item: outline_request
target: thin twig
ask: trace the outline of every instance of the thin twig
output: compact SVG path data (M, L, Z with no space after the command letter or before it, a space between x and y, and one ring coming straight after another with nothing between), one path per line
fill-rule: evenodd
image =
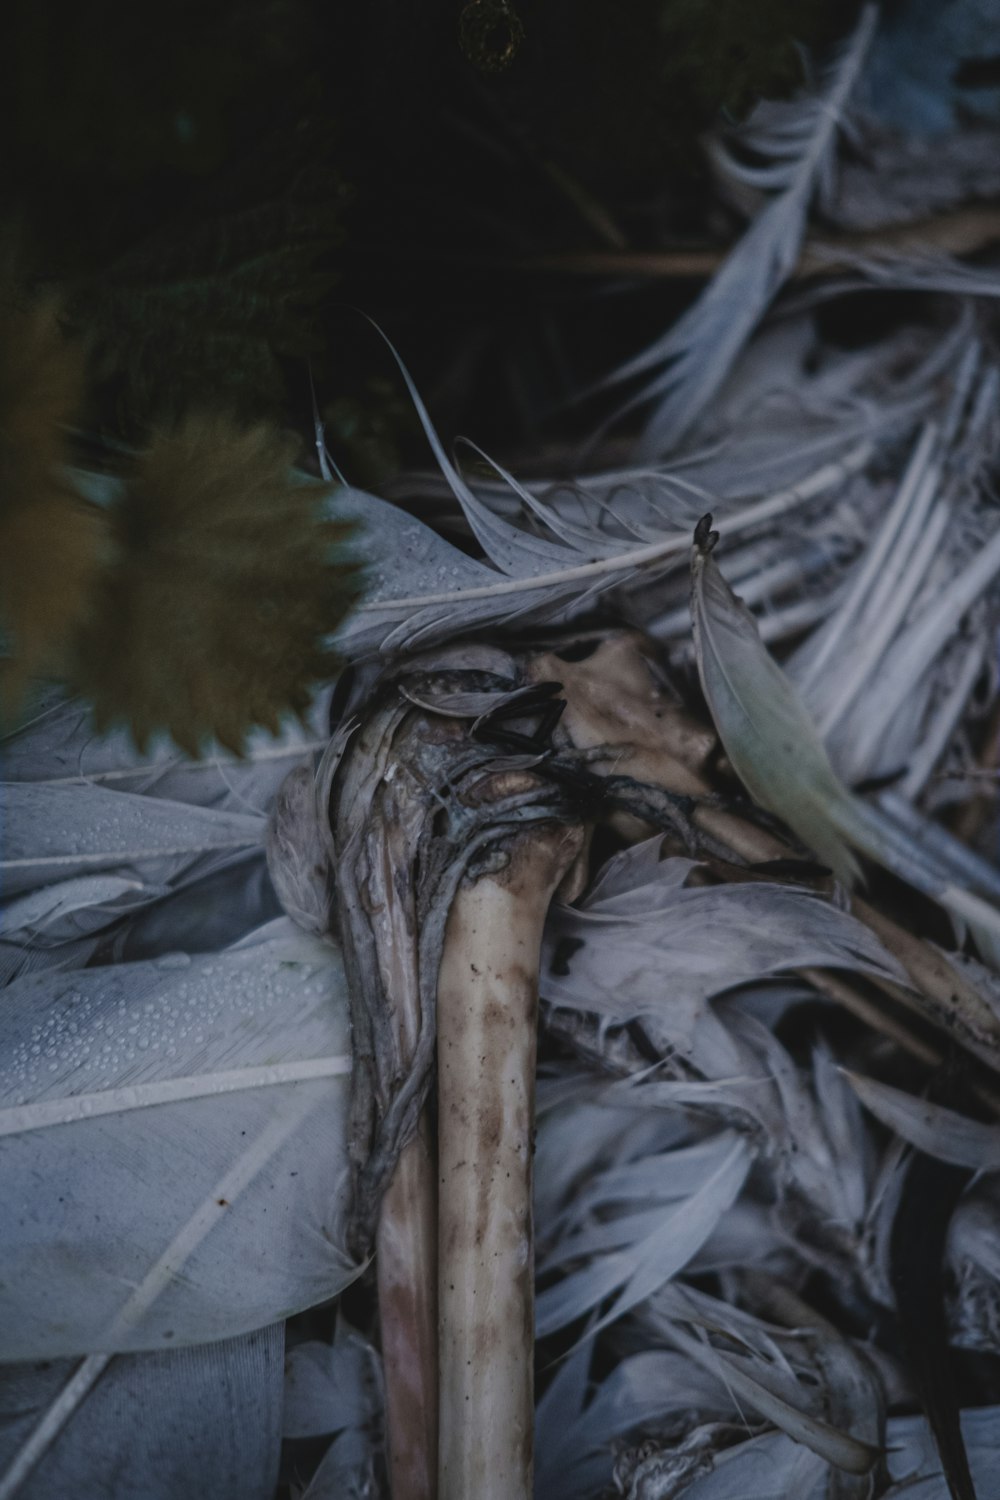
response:
M1000 241L1000 208L988 203L966 207L910 223L889 226L879 230L856 231L808 239L792 276L797 279L856 268L856 256L878 256L934 253L943 256L970 256ZM695 247L669 250L627 250L621 249L548 252L516 257L491 254L428 252L427 259L465 269L514 274L555 274L573 277L635 278L649 280L701 280L713 276L728 257L731 247Z

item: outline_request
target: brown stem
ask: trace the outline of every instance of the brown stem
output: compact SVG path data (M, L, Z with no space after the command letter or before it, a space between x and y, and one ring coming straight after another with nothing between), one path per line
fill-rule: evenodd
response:
M538 970L542 931L551 896L580 849L581 831L548 824L507 844L509 861L503 870L483 876L459 889L449 915L438 985L440 1408L440 1500L531 1500L533 1463L533 1365L534 1331L532 1170Z
M892 997L929 1020L944 1035L952 1037L995 1071L1000 1071L1000 1027L995 1014L977 989L949 959L947 955L899 925L859 897L852 900L853 913L870 928L905 969L912 982L912 991L883 980L878 982Z
M800 971L815 989L846 1009L871 1028L895 1043L921 1063L931 1066L938 1066L942 1060L941 1051L909 1028L895 1016L890 1014L843 975L832 971L811 968Z
M385 1384L386 1434L392 1500L435 1500L437 1470L437 1212L433 1136L426 1108L421 1114L415 1134L402 1149L380 1206L376 1237L376 1269L380 1332ZM401 1067L411 1067L418 1044L422 1012L415 932L417 928L412 885L398 880L411 862L406 801L388 796L382 837L373 847L368 890L381 940L378 950L382 979L393 1017Z
M855 257L937 253L956 256L971 254L995 243L1000 236L1000 214L992 203L967 206L909 223L887 225L874 230L850 230L807 240L792 275L797 278L854 269ZM695 247L661 250L632 250L615 247L609 249L543 253L514 258L493 256L455 256L465 264L511 272L653 279L698 279L711 277L725 262L733 247Z
M437 1401L437 1216L433 1153L427 1116L424 1111L416 1134L402 1150L394 1175L382 1203L376 1239L378 1300L386 1397L386 1423L392 1500L432 1500L436 1492L438 1424Z

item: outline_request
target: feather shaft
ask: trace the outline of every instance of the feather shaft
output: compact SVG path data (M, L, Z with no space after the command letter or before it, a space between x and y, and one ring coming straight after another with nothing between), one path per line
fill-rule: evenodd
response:
M81 1363L30 1435L0 1478L0 1500L13 1500L65 1426L89 1394L111 1361L112 1355L88 1355Z
M295 1062L153 1081L148 1083L77 1095L66 1098L0 1108L0 1137L149 1107L259 1088L273 1088L292 1083L347 1075L351 1069L350 1054L335 1057L304 1059Z

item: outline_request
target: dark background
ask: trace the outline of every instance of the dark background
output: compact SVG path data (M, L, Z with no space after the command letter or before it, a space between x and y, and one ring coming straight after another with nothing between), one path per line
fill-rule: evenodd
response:
M90 364L88 430L105 438L136 440L149 425L204 404L309 430L312 376L332 446L356 482L376 483L422 448L390 356L356 310L376 318L410 366L445 434L461 429L510 456L573 437L587 417L567 404L584 385L657 332L698 290L698 278L635 280L579 273L579 257L653 248L726 245L739 227L710 197L697 137L719 116L742 117L759 96L786 93L804 78L799 42L822 45L849 28L857 7L814 0L481 0L338 0L247 0L150 6L106 0L75 7L15 0L0 23L5 114L0 176L9 294L55 284L70 328L86 336Z

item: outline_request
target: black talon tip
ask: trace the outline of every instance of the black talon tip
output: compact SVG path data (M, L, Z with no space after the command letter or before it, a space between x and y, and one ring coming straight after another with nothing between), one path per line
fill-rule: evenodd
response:
M694 545L704 556L712 551L719 539L719 532L712 529L712 522L713 518L711 513L705 513L698 522L694 531Z

